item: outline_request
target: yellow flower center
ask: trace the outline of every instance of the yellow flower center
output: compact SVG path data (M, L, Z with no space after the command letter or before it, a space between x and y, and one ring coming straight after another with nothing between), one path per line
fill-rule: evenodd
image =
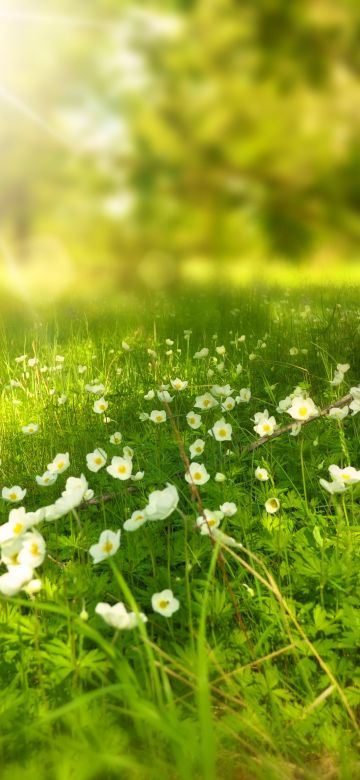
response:
M120 465L122 466L119 466L117 470L118 470L118 473L123 474L125 474L127 470L127 467L124 465Z
M269 432L271 430L271 426L267 423L264 423L263 426L263 431L265 432Z
M156 417L156 421L159 422L161 422L163 418L163 416L161 415L157 415Z
M223 438L226 436L226 430L223 428L218 431L218 435Z
M299 412L300 416L305 417L307 413L308 412L307 407L304 406L299 408Z
M15 492L13 492L9 494L9 497L10 499L15 501L17 498L17 493Z
M39 547L37 543L32 543L30 550L31 554L35 556L39 554Z
M57 469L59 470L63 468L64 466L64 461L59 461L57 464Z
M159 601L159 606L161 609L165 609L169 604L170 603L169 600L167 600L163 599Z
M202 476L201 472L195 472L193 475L193 479L198 481L201 480Z
M17 522L13 528L13 530L14 534L19 535L22 531L24 528L24 524Z
M346 473L342 473L344 474L342 476L343 480L348 480L350 479L350 475Z
M103 552L108 553L110 553L111 552L113 548L113 543L110 541L106 541L108 542L105 542L102 548Z
M210 400L209 399L205 399L203 402L203 405L206 409L209 406L210 402Z
M270 505L272 508L276 508L278 504L277 505L277 500L275 499L271 499L270 501Z
M98 456L96 457L95 457L94 461L97 465L101 465L103 461L102 457Z

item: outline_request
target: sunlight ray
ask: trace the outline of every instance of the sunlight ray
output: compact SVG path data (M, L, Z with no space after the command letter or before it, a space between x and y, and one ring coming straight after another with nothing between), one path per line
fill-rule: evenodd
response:
M77 27L102 28L107 29L116 27L120 21L109 19L104 19L88 18L58 14L29 13L21 11L8 11L0 10L0 21L5 21L18 24L37 24L66 26Z

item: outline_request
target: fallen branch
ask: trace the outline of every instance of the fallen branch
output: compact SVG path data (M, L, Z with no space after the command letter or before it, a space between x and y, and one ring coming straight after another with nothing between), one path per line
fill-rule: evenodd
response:
M348 404L353 398L352 394L347 394L346 396L326 406L319 411L317 415L312 416L305 420L301 421L294 421L278 429L272 434L268 436L264 436L251 444L242 451L244 453L253 451L264 444L278 437L287 432L291 431L294 425L298 424L302 427L316 420L320 417L327 415L330 409L335 408L341 408Z
M349 394L321 409L318 414L311 417L303 421L294 421L278 429L271 435L262 437L242 450L242 454L253 451L264 444L278 437L287 432L291 431L294 425L299 423L301 427L327 414L332 407L341 408L348 404L354 397ZM187 471L189 468L190 462L185 452L184 446L168 403L164 402L168 416L172 425L179 449L181 458ZM117 497L120 493L109 493L101 496L93 498L80 504L79 509L85 509L92 505L97 505L111 501ZM192 494L192 500L198 503L200 514L202 514L201 501L199 493L195 485L190 485ZM134 486L130 486L126 489L128 493L136 492L137 488Z
M93 505L97 505L111 501L122 494L113 492L111 493L106 493L99 497L94 497L86 501L83 501L77 508L77 510L82 510L87 508ZM126 493L135 493L138 489L134 486L130 486L126 488Z

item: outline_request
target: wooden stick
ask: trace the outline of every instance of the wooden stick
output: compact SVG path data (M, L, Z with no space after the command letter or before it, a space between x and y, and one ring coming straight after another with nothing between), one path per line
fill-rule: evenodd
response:
M291 430L295 424L299 424L303 426L319 418L328 414L329 410L335 407L337 408L341 408L348 404L353 398L352 394L348 394L337 401L336 401L328 405L319 411L317 415L312 416L305 420L301 421L294 421L291 423L278 429L271 435L262 437L247 447L242 452L244 453L253 451L264 444L274 439Z
M298 423L303 426L327 414L332 407L341 408L348 404L354 397L350 394L347 395L321 409L318 414L302 421L294 421L285 426L281 427L272 434L268 436L264 436L242 450L242 453L252 452L259 447L289 431L291 431L293 426ZM183 444L169 406L166 402L164 404L167 409L168 416L172 424L179 448L181 458L187 471L189 467L189 461L186 455ZM113 493L105 494L101 497L95 497L79 505L78 509L84 509L91 505L98 505L113 500L119 494ZM199 496L196 486L191 485L193 500L197 501L200 507ZM126 492L132 493L137 491L136 486L129 486Z

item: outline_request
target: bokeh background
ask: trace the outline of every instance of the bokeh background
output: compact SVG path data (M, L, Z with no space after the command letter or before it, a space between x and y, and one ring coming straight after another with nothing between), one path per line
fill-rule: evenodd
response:
M0 288L2 300L14 294L40 303L64 296L84 296L131 289L170 290L185 282L195 285L210 282L233 285L266 280L282 280L286 283L359 281L360 195L360 4L355 0L171 0L138 3L127 0L9 0L0 4L0 139L1 143L0 234Z

